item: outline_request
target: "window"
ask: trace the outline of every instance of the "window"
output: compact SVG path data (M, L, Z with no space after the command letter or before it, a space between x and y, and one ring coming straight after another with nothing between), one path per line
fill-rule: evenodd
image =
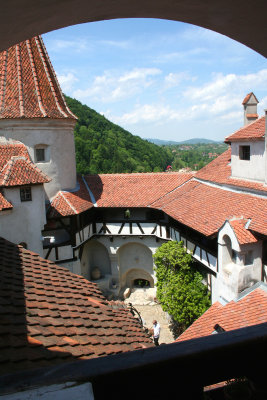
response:
M245 265L249 265L253 264L253 251L252 250L248 251L245 255Z
M45 149L43 148L36 148L35 151L36 162L44 162L45 160Z
M242 160L250 160L250 146L240 146L239 149L239 158Z
M235 263L236 263L238 259L238 255L237 251L233 250L232 251L232 262Z
M31 187L23 187L25 188L20 188L20 198L22 202L25 201L30 201L32 200Z

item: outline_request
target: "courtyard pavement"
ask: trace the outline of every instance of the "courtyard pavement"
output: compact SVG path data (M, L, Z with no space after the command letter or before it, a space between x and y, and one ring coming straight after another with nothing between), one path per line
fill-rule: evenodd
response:
M161 331L160 335L159 344L166 344L174 342L174 338L169 328L169 318L168 314L164 312L159 304L154 301L151 295L150 289L134 289L132 293L125 301L125 303L132 303L133 307L137 309L141 316L143 323L146 328L151 329L153 325L153 320L157 320L161 327Z

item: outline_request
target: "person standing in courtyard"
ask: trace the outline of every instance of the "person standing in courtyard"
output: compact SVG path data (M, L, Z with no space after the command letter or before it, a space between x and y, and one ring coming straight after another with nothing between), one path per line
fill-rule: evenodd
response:
M157 347L159 345L160 329L160 325L155 319L153 322L153 337L154 343Z

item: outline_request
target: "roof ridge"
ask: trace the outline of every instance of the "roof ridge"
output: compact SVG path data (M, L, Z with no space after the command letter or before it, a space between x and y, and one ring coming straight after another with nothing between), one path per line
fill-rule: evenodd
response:
M175 188L164 194L152 202L153 203L148 204L148 206L150 206L168 195L169 195L179 188L180 188L191 181L193 181L194 176L193 176L186 181L175 187ZM173 200L174 201L174 199L170 201L170 204Z
M57 107L60 113L65 117L67 117L67 115L62 109L60 106L56 92L54 85L50 76L47 64L45 59L44 54L46 55L44 51L43 42L40 41L40 36L34 38L35 41L37 46L42 63L48 80L50 86L51 92L53 96ZM48 63L48 58L47 61Z
M76 214L78 214L77 210L75 208L64 195L63 191L61 191L57 194L61 195L66 202L75 213Z
M245 125L238 129L233 133L229 134L231 135L226 136L224 141L225 143L229 143L229 138L233 136L237 133L239 132L243 132L244 130L251 129L252 126L253 128L253 125L258 124L261 120L265 119L265 115L262 116L258 118L254 121L253 121L247 125Z
M17 69L18 87L19 93L18 95L19 99L19 103L20 115L21 117L25 117L24 102L23 94L22 75L21 61L20 44L17 44L16 47L16 53Z
M29 40L26 40L26 46L28 51L29 57L32 73L33 78L35 86L37 97L39 108L44 117L48 116L47 115L43 105L40 91L39 84L37 77L37 74L34 61L31 47L30 42Z
M40 34L38 37L40 42L42 46L43 51L45 55L50 68L54 78L57 85L57 87L60 93L64 104L69 113L75 118L73 119L78 119L77 116L75 116L69 108L65 100L65 98L59 83L53 66L51 62L50 58L47 51L42 38ZM67 118L67 114L62 110L62 111L66 116Z
M3 53L2 52L4 60L3 61L2 74L0 86L0 113L1 113L4 107L5 93L4 87L5 87L6 76L7 72L7 68L8 50L6 50Z

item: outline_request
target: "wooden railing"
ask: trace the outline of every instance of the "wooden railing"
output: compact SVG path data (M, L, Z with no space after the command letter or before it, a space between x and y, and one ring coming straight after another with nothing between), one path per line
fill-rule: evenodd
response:
M53 366L44 369L27 371L10 375L2 376L0 380L0 394L19 392L30 388L47 387L51 385L72 382L78 387L88 382L92 384L94 400L105 400L111 398L118 400L133 399L143 400L152 399L202 399L203 387L232 378L247 376L255 385L261 384L265 385L265 369L263 363L267 348L267 323L249 327L182 342L164 345L158 347L124 353L117 355Z

